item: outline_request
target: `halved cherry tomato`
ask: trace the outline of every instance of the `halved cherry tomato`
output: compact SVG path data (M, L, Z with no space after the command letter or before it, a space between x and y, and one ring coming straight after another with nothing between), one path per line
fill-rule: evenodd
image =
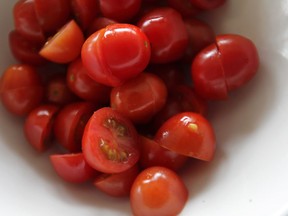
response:
M181 155L162 147L154 140L144 136L140 136L140 146L141 152L140 161L139 161L142 168L146 168L154 166L161 166L166 167L173 170L178 170L184 166L188 159L188 157L186 156Z
M94 104L86 102L77 102L75 103L71 103L62 108L57 116L55 120L54 127L54 133L56 138L61 145L66 149L71 152L81 152L81 142L84 129L89 119L92 115L96 108Z
M48 146L48 145L51 140L53 132L52 128L53 128L54 119L58 110L58 107L54 105L41 105L36 108L32 110L26 118L24 126L24 133L27 140L37 151L41 152L45 150Z
M81 29L80 28L76 23L74 20L72 20L69 22L60 29L52 38L47 41L45 45L40 51L40 55L49 60L53 62L60 63L68 63L74 60L78 57L80 56L81 48L84 42L84 36Z
M98 110L92 115L85 128L82 141L82 148L84 156L87 161L92 167L101 172L108 173L120 173L130 168L136 164L139 159L138 135L132 123L126 118L116 111L111 108L106 107Z
M91 78L100 83L110 86L119 86L125 81L137 75L143 71L149 63L150 57L150 46L149 41L144 33L136 26L129 24L112 24L103 29L96 32L89 37L85 42L82 48L82 59L83 63L86 68L88 73Z
M156 134L154 138L161 146L177 153L202 160L209 161L213 159L216 144L214 131L210 123L202 116L196 113L190 112L184 112L173 116L166 121L159 129Z
M139 168L138 168L137 164L135 165L129 169L120 173L112 174L104 174L97 176L97 177L94 182L95 187L102 191L103 192L111 196L117 197L128 196L130 193L131 187L133 183L139 172Z
M130 194L130 202L133 213L133 215L138 216L150 216L179 215L182 210L183 209L188 197L188 191L185 185L179 176L173 171L165 167L155 166L156 167L151 167L144 170L137 176L132 186Z
M108 18L119 21L120 22L126 22L130 20L133 16L135 16L140 9L141 5L141 0L116 0L118 1L112 0L99 0L100 9L103 15Z
M90 78L87 74L87 69L83 66L81 58L80 58L76 60L70 63L70 64L67 71L67 79L66 77L67 84L71 91L75 93L78 96L83 99L100 105L107 104L109 103L111 88L102 84L98 83Z
M163 81L155 75L150 73L142 73L134 78L126 82L122 85L118 87L113 88L111 94L110 104L112 108L113 108L128 118L135 123L145 123L149 121L165 104L167 95L167 89Z
M157 8L152 10L142 17L138 23L139 28L146 34L151 44L151 62L156 63L166 63L178 60L182 57L188 44L188 34L182 18L180 13L173 9L174 8Z
M98 172L89 166L85 160L85 159L82 153L78 153L76 154L58 154L52 155L50 156L50 160L54 169L59 176L60 177L64 180L71 183L82 183L92 179L93 177L97 176Z
M16 65L12 65L6 69L4 73L1 78L0 87L0 97L3 104L6 109L12 113L16 115L22 116L27 114L40 104L42 100L44 95L44 91L39 74L34 67L22 64L18 64Z

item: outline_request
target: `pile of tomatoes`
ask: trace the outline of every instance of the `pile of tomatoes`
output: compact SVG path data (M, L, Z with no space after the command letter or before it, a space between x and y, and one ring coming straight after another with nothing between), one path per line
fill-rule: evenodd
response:
M9 33L9 42L12 54L20 63L12 65L3 73L0 83L0 95L2 103L9 112L18 116L25 117L24 132L28 142L39 152L45 151L56 140L59 152L50 156L50 160L57 174L66 181L76 183L91 182L102 191L112 196L130 196L131 206L134 215L162 215L178 215L182 210L187 200L188 190L177 173L191 157L206 161L212 160L215 150L215 134L207 116L207 101L212 100L223 100L228 99L230 91L234 91L245 84L255 76L259 66L259 57L254 43L244 36L232 34L216 35L210 25L198 19L197 15L223 5L226 0L118 0L18 0L13 9L15 29Z

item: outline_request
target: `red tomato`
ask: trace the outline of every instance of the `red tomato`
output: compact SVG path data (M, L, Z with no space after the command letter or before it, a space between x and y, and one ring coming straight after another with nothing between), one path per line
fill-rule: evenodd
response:
M13 11L14 23L16 31L18 31L22 36L31 41L35 42L42 43L45 41L45 37L43 33L39 23L38 22L35 11L35 2L30 0L19 0L14 6Z
M177 11L171 8L159 8L150 11L145 15L140 20L137 24L141 29L147 36L151 44L151 62L156 63L166 63L174 61L180 59L183 55L188 44L188 34L185 26L181 16Z
M111 19L104 17L98 17L96 18L95 18L89 26L87 30L87 35L89 36L99 30L108 26L108 25L117 23L117 22Z
M45 150L52 136L52 131L55 116L58 110L58 107L54 105L41 105L36 108L32 110L26 118L24 126L24 133L27 140L36 150L41 152Z
M61 145L66 149L71 152L81 152L81 142L83 134L84 129L86 124L96 108L93 104L86 102L78 102L72 103L67 105L61 109L55 120L54 127L54 133L56 138Z
M139 159L138 136L133 124L119 113L111 108L106 107L100 109L95 112L88 122L85 128L82 140L82 149L86 160L92 167L101 172L108 173L120 173L130 168L136 164Z
M33 1L35 5L35 10L37 17L37 19L41 27L44 32L53 33L63 26L68 20L69 19L70 11L70 0L33 0Z
M38 53L42 46L37 43L36 44L28 40L24 37L18 32L14 30L9 33L9 43L10 49L14 57L19 61L23 63L25 63L33 65L42 65L46 63L47 61L42 57Z
M59 176L60 177L64 180L71 183L82 183L92 179L93 177L97 175L97 171L90 167L85 160L83 155L82 153L78 153L76 154L58 154L52 155L50 156L50 160L54 169Z
M173 171L167 168L156 166L144 170L137 176L132 186L130 194L130 201L133 215L138 216L170 216L179 215L182 210L183 209L188 197L188 191L185 185L179 176Z
M56 63L68 63L74 60L78 57L80 56L81 48L84 42L84 36L81 29L80 28L76 23L74 20L72 20L69 22L60 29L52 38L47 41L45 45L40 51L40 55L49 60Z
M120 22L126 22L130 20L131 18L135 16L140 9L141 5L141 0L116 0L118 1L112 0L99 0L100 9L103 15L108 18L116 20Z
M162 147L155 141L146 137L142 136L140 136L140 146L141 152L140 161L141 167L146 168L154 166L161 166L174 170L178 170L183 167L189 157L181 155L175 152L168 150Z
M156 134L154 138L161 146L177 153L202 160L207 161L212 160L214 154L215 148L215 138L214 131L210 123L202 116L196 113L190 112L184 112L173 116L166 121L159 129Z
M98 83L90 78L87 74L87 70L84 67L82 63L81 58L80 58L70 63L67 72L67 79L66 77L67 84L71 91L75 93L76 95L85 100L90 101L97 104L107 104L109 103L111 88L102 84Z
M210 45L201 51L194 60L191 67L191 72L196 92L204 98L211 99L226 99L228 96L228 92L237 89L245 84L255 76L259 66L259 58L257 50L252 41L242 36L230 34L231 35L220 35L216 37L216 43Z
M96 17L99 12L99 8L98 1L96 0L71 0L71 4L74 16L77 21L82 28L83 29L87 29L88 27Z
M102 191L103 192L111 196L118 197L124 196L128 196L130 192L131 188L132 185L139 172L139 169L137 165L135 165L129 169L120 173L112 174L103 174L98 176L94 182L95 187Z
M196 7L194 4L192 4L191 0L169 0L167 1L169 6L174 8L176 10L184 17L193 17L197 15L201 12L201 9Z
M204 10L208 10L216 8L221 6L227 1L225 0L190 0L192 4L199 8L203 9Z
M5 71L1 78L0 87L0 97L3 104L7 110L16 115L22 116L27 114L40 104L43 98L44 92L40 77L34 67L26 65L18 64L20 65L12 65L8 68Z
M118 111L135 123L145 123L149 121L165 104L167 95L167 90L165 85L163 81L155 75L150 73L142 73L134 78L126 82L122 85L118 87L113 88L111 94L111 100L110 98L111 107Z
M103 29L96 32L89 37L85 42L82 48L82 58L83 64L86 68L90 77L100 83L110 86L119 86L125 81L137 75L143 71L149 63L150 57L150 44L145 34L136 26L129 24L112 24Z

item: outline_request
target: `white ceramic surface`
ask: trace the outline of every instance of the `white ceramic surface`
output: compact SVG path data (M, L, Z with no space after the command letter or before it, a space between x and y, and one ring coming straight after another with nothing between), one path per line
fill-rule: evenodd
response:
M211 118L216 131L218 148L214 161L210 163L198 163L183 174L184 179L188 186L190 194L188 203L180 216L288 216L288 134L287 130L288 114L288 30L288 0L228 0L227 5L215 11L206 17L213 25L216 31L220 33L240 33L252 39L258 47L261 59L261 67L258 75L244 88L234 93L229 101L213 104ZM56 176L49 163L48 158L49 152L43 155L37 154L24 140L21 125L22 121L10 115L0 105L0 215L11 216L49 216L53 215L82 216L102 215L113 216L131 215L128 200L121 200L108 197L89 186L76 186L64 183ZM0 73L13 61L8 50L7 34L13 27L11 11L14 1L10 0L0 0Z

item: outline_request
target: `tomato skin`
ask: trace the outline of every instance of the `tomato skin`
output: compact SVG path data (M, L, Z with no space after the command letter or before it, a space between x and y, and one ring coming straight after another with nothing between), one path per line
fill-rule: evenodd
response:
M150 73L142 73L134 78L126 82L122 85L118 87L113 88L111 92L110 102L112 107L116 110L121 113L135 123L145 123L149 121L165 104L167 95L167 89L163 81L155 75Z
M126 22L130 20L131 18L135 16L140 9L141 5L141 0L117 0L119 1L111 0L99 0L99 4L100 8L101 11L104 16L111 19L116 20L119 22Z
M12 65L6 69L1 78L0 87L0 97L3 104L6 109L13 114L20 116L24 116L28 114L32 110L40 104L43 99L44 94L44 90L42 85L41 80L39 75L34 67L22 64L15 64L17 65Z
M87 75L87 71L85 67L83 65L81 58L78 58L78 59L70 63L69 67L68 67L66 80L68 85L69 89L79 97L87 101L91 101L92 102L100 105L103 104L108 104L110 96L111 88L102 84L98 83L93 80Z
M133 215L138 216L174 216L179 214L183 209L188 197L188 191L186 187L180 177L173 171L165 167L155 166L156 167L151 167L144 170L137 176L132 186L130 194L130 202L133 213Z
M183 17L193 17L197 15L202 11L201 9L196 7L196 6L192 4L191 0L168 0L167 2L169 6L173 8L179 12Z
M214 131L210 123L202 116L196 113L190 112L184 112L173 116L166 121L158 130L154 138L161 146L177 153L202 160L207 161L212 160L214 154L216 142L215 137Z
M95 169L101 172L108 173L120 173L132 167L138 162L140 154L138 144L138 134L132 123L126 118L116 111L109 107L105 107L96 111L89 120L85 128L82 140L82 150L85 158L90 165Z
M27 140L37 151L42 152L46 149L50 138L51 140L52 134L53 122L56 114L59 108L57 106L53 105L41 105L36 108L32 110L26 118L24 125L24 133Z
M77 102L75 103L71 103L62 108L58 114L55 120L54 127L54 133L56 138L60 145L70 152L81 152L81 142L84 129L87 122L93 113L96 108L94 104L86 102Z
M144 33L136 26L129 24L112 24L103 29L100 30L91 35L85 42L82 48L82 61L87 70L89 76L97 82L110 86L119 86L125 81L137 75L143 71L149 63L150 57L150 46L149 41Z
M182 57L184 53L188 43L188 34L180 13L173 9L168 7L166 8L160 8L152 10L142 17L138 23L139 28L146 34L151 44L151 63L166 63L178 60Z
M162 166L171 169L175 171L178 170L183 167L186 162L187 162L188 158L187 156L180 155L175 152L166 149L162 147L155 141L154 140L144 136L140 136L140 146L141 152L140 161L139 161L142 168L146 168L154 166Z
M84 42L84 36L82 31L79 26L78 26L74 20L71 20L58 31L52 38L47 41L44 47L40 50L39 54L43 57L53 62L62 64L71 62L72 61L79 57L81 52L81 48Z
M89 36L99 30L108 26L108 25L118 23L114 20L110 19L106 17L98 17L96 18L95 18L89 26L86 32L87 35Z
M16 59L22 63L25 63L37 66L42 65L43 65L48 61L39 55L39 49L40 51L42 45L37 43L34 43L28 40L15 30L14 30L9 33L9 43L10 49L13 55Z
M100 175L95 179L94 184L96 188L109 195L114 197L118 197L129 196L131 188L132 185L139 172L139 167L138 169L137 163L136 165L125 171L120 173L112 174L104 174Z
M90 167L85 160L83 155L82 153L79 153L75 154L55 154L50 156L50 160L52 165L54 169L58 175L60 177L64 180L71 183L83 183L91 179L98 174L97 171Z

